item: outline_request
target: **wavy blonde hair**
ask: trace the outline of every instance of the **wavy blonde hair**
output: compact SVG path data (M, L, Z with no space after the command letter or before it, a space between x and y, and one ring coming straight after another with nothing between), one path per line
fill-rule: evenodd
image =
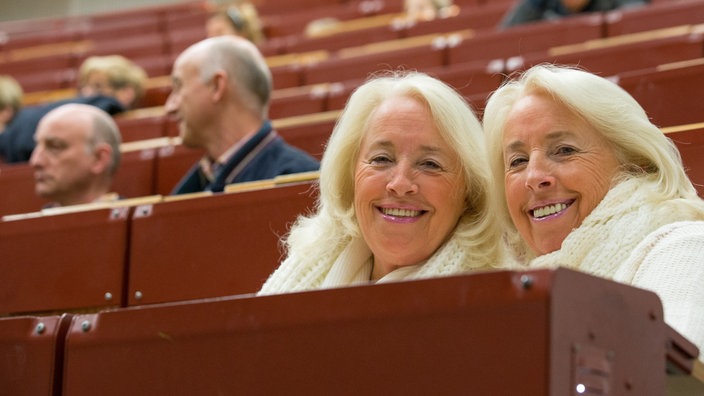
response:
M678 150L675 145L658 127L651 123L645 111L631 95L612 81L572 66L541 64L511 78L489 97L485 108L483 121L487 142L489 160L494 176L496 192L502 201L500 216L505 228L509 231L507 236L519 256L532 254L520 237L510 217L505 198L503 144L504 127L509 114L518 100L532 94L544 94L563 106L597 130L611 144L623 170L614 183L630 178L640 177L657 186L651 193L653 201L664 203L660 207L661 215L666 216L667 212L675 210L681 213L685 213L693 219L704 219L704 202L698 196L695 188L687 176Z
M493 217L497 200L493 195L491 172L487 161L481 125L468 103L453 89L439 80L418 72L402 72L398 71L374 76L356 90L351 96L335 126L321 161L319 186L320 192L315 213L310 216L299 217L284 243L288 253L313 259L338 252L354 237L358 237L360 232L354 208L354 171L362 138L367 128L367 124L375 109L388 98L402 96L413 98L427 106L440 133L454 149L463 166L466 189L464 193L467 206L454 231L474 262L484 266L494 266L501 263L502 257L500 246L501 231Z

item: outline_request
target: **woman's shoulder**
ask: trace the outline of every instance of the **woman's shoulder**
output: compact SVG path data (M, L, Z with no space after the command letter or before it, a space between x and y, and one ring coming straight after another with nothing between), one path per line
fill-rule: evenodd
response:
M665 239L682 238L682 237L694 240L700 240L704 241L704 221L692 220L690 221L678 221L663 225L652 232L649 236L649 238Z

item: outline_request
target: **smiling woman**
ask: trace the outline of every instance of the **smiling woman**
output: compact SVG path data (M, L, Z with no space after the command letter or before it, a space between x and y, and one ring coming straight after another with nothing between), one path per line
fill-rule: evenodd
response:
M704 349L704 264L704 205L686 174L676 147L649 119L642 107L625 91L611 81L578 69L539 64L504 85L488 99L484 114L484 123L491 166L494 172L498 194L505 197L502 213L513 253L524 265L535 268L564 266L654 291L663 301L666 322Z
M348 102L332 134L322 160L320 174L320 198L316 213L298 219L286 240L288 256L263 287L260 293L267 294L376 282L433 277L498 266L504 260L499 228L493 216L497 200L492 197L491 180L480 123L464 99L447 85L422 73L399 73L371 78L357 89Z

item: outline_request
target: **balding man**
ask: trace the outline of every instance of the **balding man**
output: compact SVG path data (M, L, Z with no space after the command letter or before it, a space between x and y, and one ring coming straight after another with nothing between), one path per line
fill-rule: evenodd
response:
M34 170L36 195L51 201L51 206L67 206L116 199L116 194L110 194L112 178L119 166L120 160L119 146L121 141L119 129L109 114L93 106L84 104L66 104L47 113L40 121L35 134L36 146L30 158L30 163Z
M268 117L268 110L272 87L271 73L264 59L254 44L244 38L233 36L221 36L203 40L186 49L175 61L172 74L172 92L166 103L166 111L178 121L180 134L184 146L205 149L205 156L185 176L173 190L173 194L179 194L203 191L221 192L227 184L273 178L279 175L318 170L319 162L303 151L287 144L273 129Z

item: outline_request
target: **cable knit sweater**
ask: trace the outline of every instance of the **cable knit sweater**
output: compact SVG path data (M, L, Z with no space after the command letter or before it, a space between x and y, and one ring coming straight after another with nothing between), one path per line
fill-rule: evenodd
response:
M690 216L673 211L664 216L655 216L656 208L663 204L649 199L648 186L641 180L630 180L621 183L612 189L603 200L585 220L580 227L572 231L564 241L560 250L533 259L528 265L534 268L563 266L653 291L661 298L665 314L665 321L699 347L700 351L704 349L704 221L688 221Z
M289 256L265 283L259 293L264 294L271 294L306 290L347 286L369 283L372 269L372 253L362 238L355 238L342 248L316 260L306 257ZM376 282L384 282L417 279L456 274L483 267L473 261L469 252L461 247L457 237L453 236L442 246L424 263L412 266L398 268Z

